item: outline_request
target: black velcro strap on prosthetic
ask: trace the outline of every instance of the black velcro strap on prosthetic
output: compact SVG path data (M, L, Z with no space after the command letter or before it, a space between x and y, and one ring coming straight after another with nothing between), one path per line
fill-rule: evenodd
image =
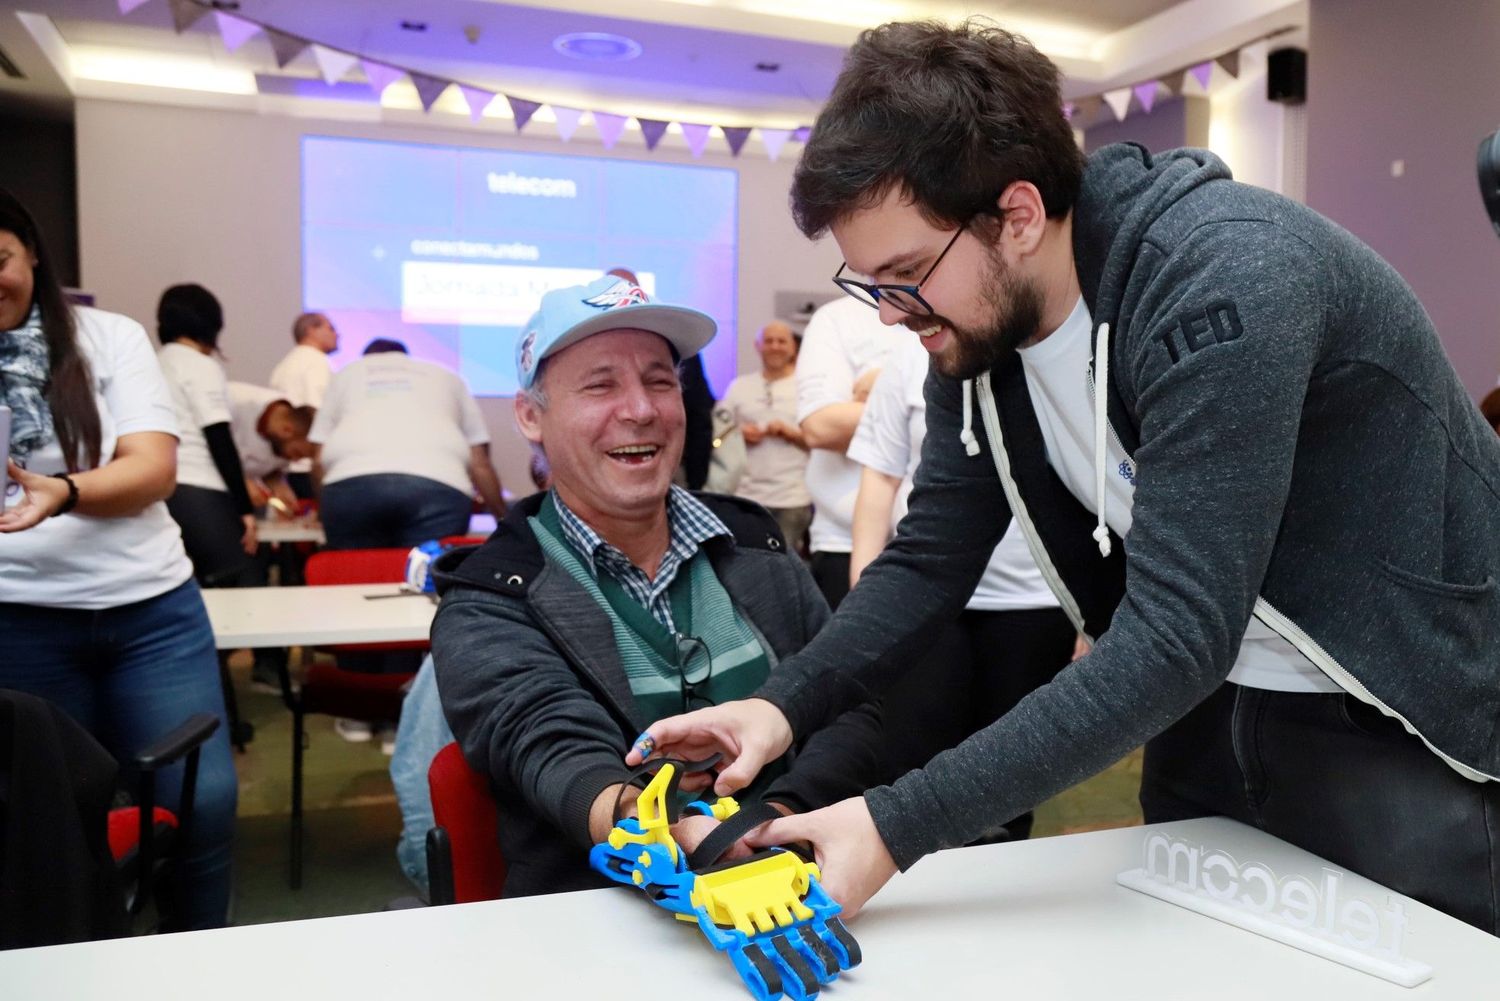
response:
M781 818L782 814L766 801L746 805L715 828L688 857L688 869L696 872L714 864L738 841L756 827L768 821Z

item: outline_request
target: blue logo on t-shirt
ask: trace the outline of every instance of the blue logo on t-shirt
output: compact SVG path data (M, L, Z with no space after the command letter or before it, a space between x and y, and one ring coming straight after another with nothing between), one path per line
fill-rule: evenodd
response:
M1135 485L1135 471L1133 463L1129 459L1119 462L1118 471L1122 478L1133 486Z

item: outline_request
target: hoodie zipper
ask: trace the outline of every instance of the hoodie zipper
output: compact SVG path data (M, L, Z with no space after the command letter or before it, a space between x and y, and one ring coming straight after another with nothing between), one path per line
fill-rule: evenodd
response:
M1021 528L1034 561L1078 633L1083 634L1092 645L1094 637L1086 631L1085 624L1079 605L1062 580L1038 534L1011 474L1009 459L1000 432L996 406L991 388L989 372L975 379L975 392L979 399L982 418L990 445L990 453L1012 512Z

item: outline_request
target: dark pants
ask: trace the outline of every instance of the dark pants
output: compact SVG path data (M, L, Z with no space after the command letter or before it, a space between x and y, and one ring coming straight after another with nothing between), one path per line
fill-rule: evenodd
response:
M1271 692L1227 683L1185 717L1146 745L1141 800L1146 822L1153 823L1219 814L1247 823L1493 934L1500 934L1500 783L1477 783L1463 778L1393 719L1347 695Z
M90 731L122 764L196 712L210 712L223 719L225 714L212 632L197 584L190 580L158 597L97 612L0 603L0 685L52 701ZM218 927L225 923L231 888L232 843L237 803L237 782L226 725L218 728L201 751L191 836L178 870L179 882L169 889L184 929ZM166 768L158 778L159 805L176 810L181 790L183 764Z
M264 570L241 546L245 525L229 492L179 484L166 502L169 512L181 529L185 547L200 586L207 587L263 586L266 582Z
M342 480L323 486L320 507L328 549L409 548L430 540L467 533L473 499L462 491L428 478L403 474L372 474Z
M836 611L839 605L848 594L850 589L849 577L851 557L849 553L815 552L810 556L809 567L817 585L831 609Z
M1004 611L966 610L926 646L919 665L884 695L881 704L890 772L895 776L925 765L934 755L956 745L1010 711L1026 694L1047 683L1070 662L1076 635L1070 620L1059 608ZM985 840L1020 840L1029 837L1033 820L1030 812L1006 822L1004 829L990 832Z

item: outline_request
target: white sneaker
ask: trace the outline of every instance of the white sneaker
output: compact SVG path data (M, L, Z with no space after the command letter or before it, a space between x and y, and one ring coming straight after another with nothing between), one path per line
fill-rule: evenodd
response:
M362 721L344 718L336 718L334 722L334 728L337 734L347 742L356 743L370 742L373 738L373 729L371 724Z
M395 725L390 723L381 723L375 729L375 736L380 740L382 753L388 757L394 756L397 729Z

